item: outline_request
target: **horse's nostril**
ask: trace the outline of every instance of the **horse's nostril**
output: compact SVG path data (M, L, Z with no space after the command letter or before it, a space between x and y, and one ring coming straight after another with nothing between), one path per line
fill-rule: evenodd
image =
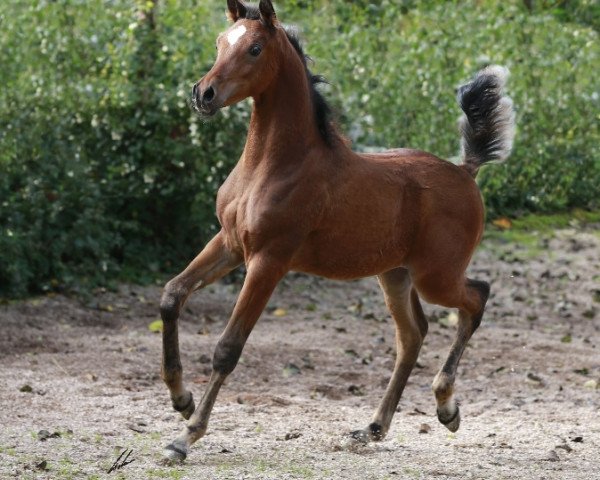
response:
M204 104L208 104L213 100L215 96L215 92L212 86L209 86L204 92L202 96L202 101Z

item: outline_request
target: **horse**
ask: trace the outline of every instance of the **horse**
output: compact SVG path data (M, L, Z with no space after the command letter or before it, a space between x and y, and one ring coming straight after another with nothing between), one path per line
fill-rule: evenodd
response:
M217 37L217 57L210 71L192 87L192 107L205 117L251 96L253 104L246 144L238 162L217 192L216 209L221 229L184 270L165 285L160 304L163 327L162 379L166 382L174 409L188 421L181 434L164 448L168 460L184 461L192 444L205 435L212 409L222 384L236 366L246 342L278 282L291 270L344 281L376 275L396 328L396 361L389 384L370 424L350 435L361 443L384 439L408 378L415 364L429 325L419 300L459 310L457 333L446 360L432 382L439 421L454 433L460 426L460 411L453 394L457 367L467 343L481 321L490 288L487 282L466 277L465 271L484 230L484 209L479 188L474 180L480 167L487 162L506 160L512 148L515 121L511 99L503 93L508 69L489 65L458 90L457 98L464 113L460 121L462 165L457 165L420 150L399 149L367 154L355 153L333 121L329 107L316 85L324 79L311 73L298 38L280 23L270 0L261 0L257 7L238 0L227 0L228 29ZM215 347L210 378L198 408L183 382L178 342L178 315L188 296L217 280L244 263L247 272L233 312Z

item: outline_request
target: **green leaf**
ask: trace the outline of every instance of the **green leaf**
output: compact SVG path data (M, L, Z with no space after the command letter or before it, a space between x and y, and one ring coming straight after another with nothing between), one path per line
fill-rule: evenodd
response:
M159 319L152 322L148 325L148 329L152 332L158 333L163 331L163 321Z

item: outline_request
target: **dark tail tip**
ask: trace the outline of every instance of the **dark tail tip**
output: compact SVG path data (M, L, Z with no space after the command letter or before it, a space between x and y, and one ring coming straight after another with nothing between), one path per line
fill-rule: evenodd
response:
M512 100L504 94L504 87L510 71L504 67L495 65L487 67L479 72L472 81L460 87L457 96L458 101L464 114L459 121L459 125L462 137L461 144L463 162L474 176L482 164L492 161L504 161L510 154L515 133L515 117Z

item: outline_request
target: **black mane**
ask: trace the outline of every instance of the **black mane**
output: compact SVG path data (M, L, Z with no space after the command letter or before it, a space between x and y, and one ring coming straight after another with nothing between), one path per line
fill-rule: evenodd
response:
M323 76L315 75L308 69L307 62L310 58L304 52L297 35L288 28L284 28L287 37L294 49L300 57L304 66L306 73L317 126L319 132L322 138L327 145L331 146L334 136L334 132L331 122L331 108L324 97L316 86L321 83L328 83ZM244 18L251 20L261 20L259 9L257 5L249 4L244 4L246 10Z
M333 130L331 126L331 108L324 97L316 86L321 83L327 83L326 79L320 75L315 75L308 69L307 60L310 59L304 52L297 36L288 29L284 29L288 39L302 60L308 80L311 98L313 105L317 127L323 139L327 145L330 145L333 137Z

